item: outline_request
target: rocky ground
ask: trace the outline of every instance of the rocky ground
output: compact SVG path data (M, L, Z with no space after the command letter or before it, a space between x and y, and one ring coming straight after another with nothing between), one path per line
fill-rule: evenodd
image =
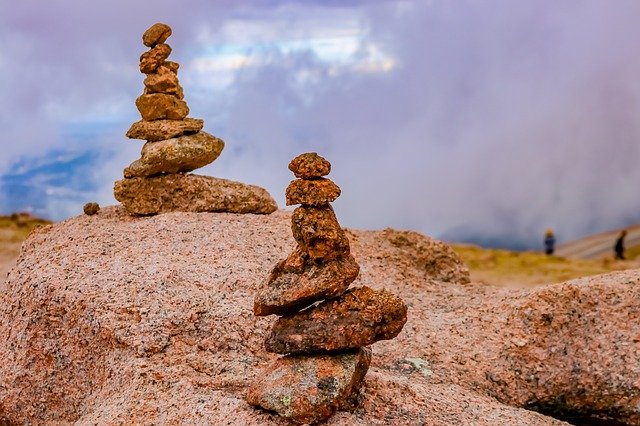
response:
M263 340L272 319L252 316L253 297L275 263L294 249L289 213L281 210L269 215L241 215L225 213L170 213L152 217L132 218L119 207L107 207L94 216L80 216L35 231L25 243L18 264L0 290L0 422L42 424L175 424L182 423L228 425L287 424L275 415L252 408L243 399L248 385L275 356L264 351ZM408 322L396 340L377 342L356 410L336 413L329 421L329 425L551 425L564 423L528 409L569 414L612 416L631 425L640 424L640 270L620 272L541 287L516 290L468 282L466 267L448 246L411 231L348 231L353 254L362 268L354 285L391 290L408 304Z

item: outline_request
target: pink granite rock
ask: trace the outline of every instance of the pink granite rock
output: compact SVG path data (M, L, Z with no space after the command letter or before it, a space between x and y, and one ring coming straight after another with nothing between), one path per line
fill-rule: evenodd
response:
M260 378L248 389L247 400L250 404L278 413L282 417L299 424L313 424L326 420L337 410L353 410L358 392L369 366L371 359L371 349L361 348L354 351L330 356L320 355L300 357L290 356L280 358L261 373Z
M148 217L132 217L121 207L103 207L97 216L82 215L34 231L23 245L21 257L0 289L0 420L14 424L192 424L285 425L277 414L255 409L243 400L249 385L262 376L262 369L277 357L264 351L263 338L273 320L252 315L253 294L277 260L297 247L290 233L291 212L277 211L270 215L242 215L227 213L172 213ZM346 230L362 271L355 283L379 290L386 288L401 297L409 307L408 322L396 339L377 343L370 368L360 390L359 403L354 412L337 411L327 422L327 426L390 425L558 426L567 424L520 407L561 408L575 414L610 415L627 424L639 424L640 357L638 305L640 298L640 271L632 270L529 289L498 288L468 281L468 273L451 247L414 232Z

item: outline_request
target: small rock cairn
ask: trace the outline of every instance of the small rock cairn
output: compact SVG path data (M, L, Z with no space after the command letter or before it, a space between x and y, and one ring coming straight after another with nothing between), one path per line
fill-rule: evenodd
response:
M143 34L143 44L151 49L140 56L140 71L146 75L144 93L135 101L143 119L133 124L125 135L132 139L142 139L147 141L142 149L141 158L135 161L124 170L124 179L116 182L114 188L114 196L131 214L146 215L174 211L253 213L267 214L277 210L277 205L267 191L259 187L223 179L186 173L211 163L219 157L225 145L222 140L201 130L205 122L201 119L187 118L189 111L177 74L180 64L167 60L172 50L166 42L172 31L168 24L156 23Z
M287 205L301 204L292 214L292 231L297 244L296 250L274 267L264 288L259 291L254 300L254 315L261 316L275 314L279 316L265 342L265 347L268 352L286 355L279 358L262 373L247 393L247 402L274 412L297 423L316 423L327 419L337 410L349 410L355 406L359 389L370 364L372 350L365 346L397 336L406 322L407 307L400 298L384 290L376 291L366 287L347 289L359 274L359 266L350 253L349 241L339 224L330 203L340 195L340 188L329 179L323 177L330 173L331 166L329 162L315 153L305 153L292 160L288 167L298 179L291 182L286 191Z

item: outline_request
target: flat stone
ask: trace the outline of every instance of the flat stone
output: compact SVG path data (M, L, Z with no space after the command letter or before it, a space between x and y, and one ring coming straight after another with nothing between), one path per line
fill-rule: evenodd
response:
M170 94L175 96L180 99L184 98L183 90L179 83L177 75L168 66L160 65L154 74L148 74L144 81L145 89L145 94L160 93Z
M286 205L293 205L300 204L310 206L322 206L327 205L339 197L341 190L332 180L324 178L319 178L311 180L299 179L291 181L286 190Z
M296 356L287 356L279 358L262 373L257 381L249 388L246 399L249 404L276 412L282 417L298 424L312 424L326 420L337 410L354 410L359 389L368 370L371 359L371 350L367 348L360 348L352 352L332 355Z
M279 262L272 271L265 286L258 292L255 298L253 311L256 316L263 316L275 314L284 315L295 313L299 310L308 306L316 301L339 296L345 292L350 284L357 278L360 268L354 258L349 254L328 262L316 262L309 258L299 247L285 259Z
M322 207L312 207L302 206L295 209L292 215L292 223L291 227L294 238L303 251L307 253L312 259L330 260L349 252L349 242L343 230L340 226L333 210L331 206L327 205Z
M320 177L330 174L331 168L331 164L325 159L314 152L309 153L305 153L298 156L291 161L288 167L295 175L297 178L308 179Z
M182 136L155 142L148 142L143 146L140 159L135 161L123 171L125 178L153 176L162 173L169 173L188 172L209 164L218 158L224 147L223 141L205 132L200 132L193 135Z
M146 121L142 120L132 124L132 125L125 135L129 138L134 139L140 139L150 141L159 141L185 135L194 134L200 131L203 127L204 121L201 119L185 118L182 120L162 120Z
M380 340L390 340L399 334L407 320L407 305L397 296L384 290L376 291L365 286L349 290L338 298L325 301L302 312L279 318L273 326L270 334L265 342L265 347L268 352L284 354L308 354L353 349L372 344Z
M141 114L143 120L151 121L160 119L181 120L185 118L189 113L189 109L185 101L171 95L157 93L152 94L144 94L136 99L136 105Z
M155 45L163 43L171 36L172 32L171 28L167 25L163 23L156 23L145 31L142 37L143 44L148 47L154 47Z
M163 64L169 56L171 52L171 47L166 44L159 44L154 47L148 51L143 53L140 58L140 70L142 73L149 74L155 72L161 64Z
M117 200L122 203L128 212L135 215L149 215L174 211L193 212L220 212L266 214L274 212L277 208L277 204L265 189L257 186L213 177L188 174L167 174L149 178L142 178L138 177L116 181L114 188L114 195Z

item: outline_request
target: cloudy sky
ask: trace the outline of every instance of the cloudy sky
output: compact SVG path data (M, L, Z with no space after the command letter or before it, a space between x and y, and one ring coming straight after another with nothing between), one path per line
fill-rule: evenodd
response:
M316 151L333 163L332 179L344 190L334 205L341 223L346 227L414 229L435 237L537 248L545 228L553 227L560 240L640 222L640 24L640 2L633 0L325 0L215 0L155 1L0 0L0 123L2 131L0 162L0 214L25 209L56 220L79 214L85 201L113 204L112 183L121 177L123 168L138 157L143 142L125 139L124 132L140 117L133 101L142 91L144 77L138 69L142 32L156 21L173 27L171 59L181 64L179 75L192 116L205 119L205 130L225 140L226 147L218 161L197 172L265 186L283 207L284 189L293 177L287 169L288 161L301 152Z

